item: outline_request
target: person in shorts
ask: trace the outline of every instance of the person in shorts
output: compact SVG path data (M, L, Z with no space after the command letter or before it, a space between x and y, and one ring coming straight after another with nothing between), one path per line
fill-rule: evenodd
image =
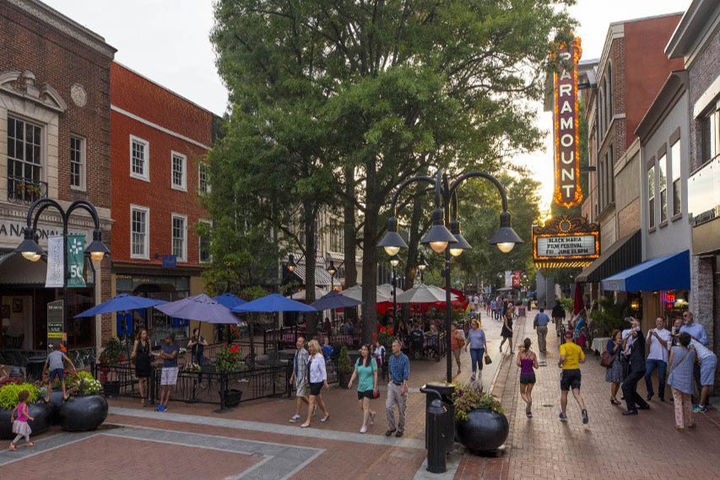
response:
M376 416L376 412L370 409L370 400L379 396L378 383L377 363L370 353L370 345L363 345L360 350L360 356L356 361L353 373L348 384L350 390L356 377L358 379L357 396L360 408L363 413L363 420L360 433L366 433L368 424L373 426Z
M707 410L707 402L710 388L713 386L717 364L717 357L715 353L700 342L692 338L691 346L696 352L697 358L700 363L700 394L699 403L693 406L693 413L705 413Z
M587 424L589 420L587 411L582 397L580 393L581 379L581 373L579 365L585 362L585 356L583 350L573 342L573 334L570 330L565 333L565 343L560 346L560 358L557 366L562 369L561 379L560 383L561 389L561 410L559 417L562 422L567 422L566 412L568 392L572 390L573 395L581 410L583 423Z
M301 417L300 412L303 404L308 404L308 376L309 354L305 347L305 338L299 335L296 341L296 351L293 360L293 372L290 379L290 383L294 385L296 393L296 405L295 414L288 420L292 423L297 422Z
M160 403L156 410L160 412L166 411L172 389L177 384L178 368L178 359L179 347L175 341L173 333L169 333L166 337L162 350L158 355L163 361L163 365L161 371L161 378Z
M47 357L43 370L43 377L49 370L47 394L46 402L49 402L52 389L52 384L56 378L60 383L64 400L68 400L68 396L66 393L66 389L64 377L64 362L67 362L72 368L75 373L76 369L73 363L62 351L59 346L49 345L50 352Z

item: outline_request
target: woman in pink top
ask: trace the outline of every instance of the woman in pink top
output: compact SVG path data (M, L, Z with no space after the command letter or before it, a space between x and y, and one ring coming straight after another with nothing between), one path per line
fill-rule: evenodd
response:
M10 444L9 449L13 451L17 450L16 445L19 440L24 437L28 447L31 447L35 445L29 438L32 430L28 424L28 420L35 420L28 413L27 399L29 398L29 393L26 389L19 392L18 397L19 403L13 410L11 414L12 431L17 434L14 440ZM14 418L17 413L17 419Z
M526 403L526 414L528 418L532 418L531 407L532 409L532 401L531 392L536 381L534 369L538 368L538 364L536 354L530 350L531 340L527 337L524 341L523 349L517 354L516 365L521 368L520 377L520 385L521 397Z

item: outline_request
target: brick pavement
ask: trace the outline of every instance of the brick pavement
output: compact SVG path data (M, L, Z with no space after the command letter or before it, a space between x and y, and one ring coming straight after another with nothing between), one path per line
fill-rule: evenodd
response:
M583 381L581 390L590 416L590 424L582 425L578 406L571 397L568 402L568 423L558 421L560 395L557 362L558 339L550 332L548 342L547 366L539 368L537 372L537 383L533 391L533 419L527 419L524 413L524 403L519 398L519 369L511 362L506 362L498 380L495 393L500 394L511 425L509 438L499 458L484 458L468 454L463 457L456 478L490 478L507 479L536 478L629 478L636 479L705 478L714 477L720 466L717 443L720 432L720 416L717 411L696 415L698 426L695 431L679 433L674 430L673 406L671 402L660 403L656 398L651 403L651 410L645 411L634 417L622 417L622 407L612 406L609 401L609 385L604 380L605 371L594 354L588 354L586 363L582 367ZM529 318L517 327L528 332L517 335L516 342L528 335L536 345L536 338ZM638 388L640 395L645 395L644 382Z

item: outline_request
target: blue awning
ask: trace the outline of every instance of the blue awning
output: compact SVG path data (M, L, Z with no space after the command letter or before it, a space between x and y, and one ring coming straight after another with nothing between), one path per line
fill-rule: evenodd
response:
M688 249L682 252L667 255L646 261L603 280L602 285L603 290L638 292L636 291L648 291L671 290L690 289L690 254Z

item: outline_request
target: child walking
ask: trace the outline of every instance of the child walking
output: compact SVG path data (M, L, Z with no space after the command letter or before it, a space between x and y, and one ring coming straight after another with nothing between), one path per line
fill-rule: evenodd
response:
M27 447L32 447L36 444L30 441L31 428L28 424L28 420L34 420L34 418L29 416L28 409L27 400L29 397L29 392L26 390L21 390L18 395L18 404L13 410L11 414L12 432L16 434L15 438L10 444L9 449L13 451L17 450L16 444L24 436ZM15 420L15 415L17 412L17 417Z

